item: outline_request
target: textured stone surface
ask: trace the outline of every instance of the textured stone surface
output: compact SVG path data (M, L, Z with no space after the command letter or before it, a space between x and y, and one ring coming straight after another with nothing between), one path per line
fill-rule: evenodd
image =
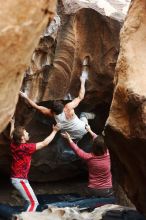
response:
M37 102L46 101L44 104L48 104L47 101L54 99L64 99L64 96L69 93L73 96L77 96L79 91L80 83L79 79L82 68L82 61L87 54L90 58L89 79L86 85L86 95L84 101L78 110L94 111L97 115L94 125L94 129L98 133L102 131L105 122L108 115L109 107L112 99L113 85L114 70L116 63L119 50L119 42L118 38L121 25L117 21L104 17L92 9L81 9L76 14L70 15L66 15L64 12L63 6L59 5L59 15L61 19L61 27L58 23L58 32L52 32L46 36L41 38L38 45L33 54L30 67L27 71L23 82L22 89L26 91L30 98ZM40 181L57 180L80 174L84 170L79 170L77 159L72 154L71 149L68 157L64 156L66 151L70 149L68 147L63 141L60 135L54 143L50 144L50 148L45 149L40 152L38 152L34 155L30 175L30 179ZM27 128L31 135L31 140L36 142L41 140L46 137L51 130L53 122L48 119L36 114L25 104L23 99L20 99L17 106L15 114L16 121L16 125L27 125ZM7 152L4 159L3 147L6 146L6 138L8 135L8 127L1 136L1 150L0 154L1 160L0 168L5 173L9 173L10 161L10 156ZM48 70L44 69L44 65L48 64ZM4 163L7 164L4 170L3 165ZM83 145L89 145L87 143Z
M97 0L71 0L73 1L67 0L63 0L63 2L65 9L66 13L69 14L74 13L83 8L91 8L103 15L106 16L113 18L116 20L121 21L123 21L127 13L128 7L129 9L130 0L117 0L119 1L111 0L101 0L103 1Z
M0 99L1 108L0 113L0 130L4 129L14 112L18 97L18 92L20 88L23 77L23 72L29 61L34 48L38 41L39 45L34 52L28 76L24 79L22 88L27 91L28 95L34 100L39 102L55 99L62 99L69 93L73 96L77 95L80 86L79 79L82 67L82 60L87 54L90 58L89 79L86 86L86 94L85 99L79 110L93 110L96 114L98 119L94 128L96 132L101 131L108 114L108 110L112 99L113 91L113 77L115 84L115 89L109 117L107 123L105 132L106 136L106 140L111 152L114 175L127 194L130 199L140 211L146 215L146 192L145 188L146 176L146 150L146 73L145 75L146 64L145 60L146 54L146 9L144 0L133 0L127 17L120 36L121 44L120 53L116 69L116 75L114 79L114 69L116 64L119 48L119 36L120 26L119 22L101 15L97 11L105 14L106 10L97 10L98 7L91 7L91 1L82 1L83 4L78 4L75 0L71 2L75 7L70 8L67 0L64 3L67 14L65 14L62 7L59 12L61 19L61 26L53 37L47 34L43 42L38 40L40 33L47 23L48 16L45 9L49 6L49 11L54 11L56 8L50 8L56 1L30 1L20 2L7 0L1 4L3 13L0 14L0 45L1 63L0 90L1 94ZM37 181L56 180L78 174L80 171L76 162L71 163L64 160L63 153L68 148L58 136L55 141L49 147L41 152L36 153L33 158L30 178ZM49 133L53 122L39 115L34 115L32 109L27 107L22 100L19 100L16 112L16 124L22 124L27 125L27 129L31 132L33 141L39 141ZM1 134L0 143L0 171L9 174L10 157L7 140L8 134L8 128ZM45 64L49 65L47 70L42 68ZM74 14L69 14L72 12L77 12ZM61 154L62 158L58 158Z
M145 60L146 54L146 46L145 42L146 36L146 12L145 1L134 0L128 14L120 35L121 45L120 52L116 68L115 89L109 117L107 123L106 134L108 146L109 146L112 152L114 164L116 167L115 173L118 181L121 184L128 196L140 211L146 214L146 191L145 186L146 178L146 174L145 170L146 166L146 98L146 64Z
M100 207L96 208L91 212L83 211L82 212L76 207L67 207L63 208L53 207L54 206L47 208L49 209L45 210L41 213L37 212L33 212L29 213L28 212L24 212L19 215L17 215L18 220L29 220L38 219L47 220L48 218L51 220L51 219L62 220L75 220L73 219L80 220L102 220L100 219L107 220L115 219L125 220L123 219L145 220L145 218L138 213L135 209L132 209L127 207L110 204L106 205L104 205Z
M31 65L24 79L22 87L33 100L39 102L54 99L64 99L64 96L69 93L73 96L77 96L79 91L80 83L79 79L81 72L83 58L88 55L90 58L89 79L86 85L86 93L85 100L77 111L85 110L94 111L97 115L94 124L92 124L97 133L101 132L107 117L112 97L114 70L118 56L119 44L118 35L119 37L120 26L119 22L113 20L102 16L92 9L83 9L72 15L68 15L64 14L63 7L60 8L61 25L58 32L49 34L41 39L38 46L35 50L31 60ZM70 150L68 156L65 156L67 150L69 150L68 146L63 141L60 135L55 139L54 143L50 144L50 148L44 149L42 152L38 152L34 155L30 175L30 179L37 181L57 180L80 174L84 169L78 170L78 162ZM16 125L26 125L29 132L30 132L32 141L40 141L47 136L49 132L51 132L53 122L51 120L36 114L25 104L23 99L20 99L17 106L15 114L16 121ZM0 154L1 160L0 168L2 172L9 173L10 161L10 155L5 152L5 159L3 149L6 145L6 138L8 135L8 127L1 136L1 150ZM48 57L48 58L52 56L50 63L43 57ZM44 65L48 64L48 69L44 70ZM3 166L4 162L7 164L4 170ZM48 104L46 101L41 104ZM38 180L38 176L42 176ZM87 143L83 145L88 145Z
M80 84L79 78L82 70L82 61L87 54L90 58L89 77L86 87L86 94L84 103L90 103L90 108L94 109L96 105L103 103L110 104L112 97L114 70L116 63L119 50L119 41L118 39L120 28L119 22L113 20L102 16L92 9L83 9L74 15L62 15L62 25L57 36L57 42L54 53L54 58L47 72L43 71L38 74L36 72L32 75L32 79L26 78L24 89L31 98L38 102L56 99L63 99L69 92L73 97L78 95ZM51 38L48 38L48 43ZM42 63L43 66L46 63Z
M22 83L24 71L29 63L33 51L38 42L38 38L45 27L49 19L51 18L55 11L56 0L39 0L35 1L31 0L21 1L14 0L14 1L9 0L1 1L0 26L0 61L1 59L0 66L1 71L0 78L0 107L1 105L0 114L0 131L2 131L8 123L14 112L15 108L18 98L18 93L20 89Z
M100 132L102 130L107 117L113 94L113 82L115 67L119 50L119 39L120 23L117 21L99 14L100 10L91 6L90 1L88 6L85 10L85 5L78 5L78 7L73 9L76 14L65 13L62 5L59 14L61 21L61 27L58 22L58 29L55 33L48 34L39 40L39 36L43 28L47 24L48 15L45 9L55 1L42 1L35 2L27 1L23 4L24 8L18 7L22 10L21 15L15 13L17 6L15 1L10 6L11 10L7 9L7 4L12 2L7 1L3 5L4 14L1 20L0 44L5 46L0 48L1 60L1 76L0 80L1 102L1 121L0 119L1 131L5 127L13 114L18 97L18 93L23 79L23 73L30 59L31 64L27 71L22 87L32 99L38 102L45 101L41 104L49 105L48 100L59 99L63 99L69 92L74 98L78 93L80 83L79 79L82 67L82 61L85 56L90 56L89 79L86 85L86 96L78 111L84 110L96 112L97 120L93 126L96 132ZM145 60L145 43L146 33L145 28L146 22L145 1L134 0L121 33L121 48L117 66L116 65L115 87L114 96L105 132L107 143L111 151L114 174L117 180L124 189L130 199L140 211L146 214L145 206L146 202L146 196L145 183L146 177L145 173L146 121L146 94L145 71L146 67ZM68 147L59 134L52 144L47 148L35 154L33 158L30 174L30 179L37 181L48 181L67 178L79 174L83 171L77 167L81 167L74 155L66 160L64 153L68 151ZM16 124L21 124L26 125L31 134L31 140L36 142L41 140L51 131L52 121L34 113L31 108L27 107L21 98L16 109ZM8 127L1 136L0 141L1 146L0 151L0 171L9 174L10 156L6 139L8 136ZM31 55L37 42L39 43L33 54L31 59ZM7 11L11 11L9 19ZM43 65L49 65L46 70ZM72 4L77 5L74 0ZM54 11L56 8L48 9Z

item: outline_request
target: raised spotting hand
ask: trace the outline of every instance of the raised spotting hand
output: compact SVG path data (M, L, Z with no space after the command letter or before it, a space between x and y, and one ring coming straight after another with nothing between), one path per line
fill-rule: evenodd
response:
M27 94L21 91L19 93L21 97L26 98L28 98Z

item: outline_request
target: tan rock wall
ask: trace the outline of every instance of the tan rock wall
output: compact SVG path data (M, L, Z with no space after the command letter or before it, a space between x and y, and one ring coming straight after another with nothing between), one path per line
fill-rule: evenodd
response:
M129 11L127 18L122 29L120 37L121 43L120 52L116 68L116 74L115 81L116 85L109 117L107 123L106 133L108 146L109 146L117 163L116 174L118 180L131 200L141 212L146 213L146 189L145 191L146 174L145 170L146 166L146 105L146 64L145 60L146 54L146 45L145 41L146 37L146 5L145 1L134 0Z
M52 16L55 12L56 0L40 0L34 1L28 0L24 1L20 0L20 1L15 0L13 1L9 0L3 1L1 0L0 27L0 61L1 59L0 66L0 107L1 105L0 114L0 131L2 131L10 120L15 110L15 108L18 98L18 93L22 84L23 76L24 71L29 63L32 53L35 47L38 42L38 38L45 27L48 21Z
M56 99L64 99L64 97L67 93L71 93L72 96L77 96L79 91L80 83L79 79L82 69L82 62L85 56L90 56L89 79L86 85L86 94L84 102L89 105L94 109L96 105L104 103L110 104L112 98L113 84L114 71L119 50L119 41L118 37L121 26L119 22L113 20L102 16L92 9L81 9L76 14L68 15L61 15L61 25L56 39L57 43L55 47L54 57L53 62L48 71L48 74L43 71L38 74L34 74L31 81L26 79L26 84L25 89L31 98L38 102Z

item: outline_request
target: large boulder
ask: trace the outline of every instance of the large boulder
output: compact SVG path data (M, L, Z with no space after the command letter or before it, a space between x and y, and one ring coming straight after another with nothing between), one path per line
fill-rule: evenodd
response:
M14 0L14 1L9 0L1 1L0 26L0 61L1 59L0 66L1 73L0 76L0 117L0 132L4 129L10 120L14 113L17 101L18 101L18 95L22 82L24 75L24 71L28 65L33 51L38 42L39 37L46 25L47 25L48 19L51 19L55 12L56 0L41 0L35 1L31 0L21 1Z
M131 6L123 27L121 31L120 40L121 43L120 52L116 68L115 87L110 113L107 123L106 130L105 129L107 143L112 153L113 158L114 172L117 180L121 185L130 199L140 211L146 215L146 189L145 185L146 179L146 138L146 64L145 60L146 52L146 45L145 41L146 37L146 12L145 1L134 0Z

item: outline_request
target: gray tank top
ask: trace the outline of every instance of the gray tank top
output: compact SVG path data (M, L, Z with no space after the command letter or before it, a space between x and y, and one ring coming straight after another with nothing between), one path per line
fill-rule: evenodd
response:
M87 132L86 128L85 130L85 124L86 126L85 122L81 121L76 114L74 115L73 119L69 120L66 117L64 111L60 114L59 115L55 115L55 119L58 124L59 122L61 126L61 130L63 131L67 131L70 135L72 139L76 139L78 140L82 138Z

